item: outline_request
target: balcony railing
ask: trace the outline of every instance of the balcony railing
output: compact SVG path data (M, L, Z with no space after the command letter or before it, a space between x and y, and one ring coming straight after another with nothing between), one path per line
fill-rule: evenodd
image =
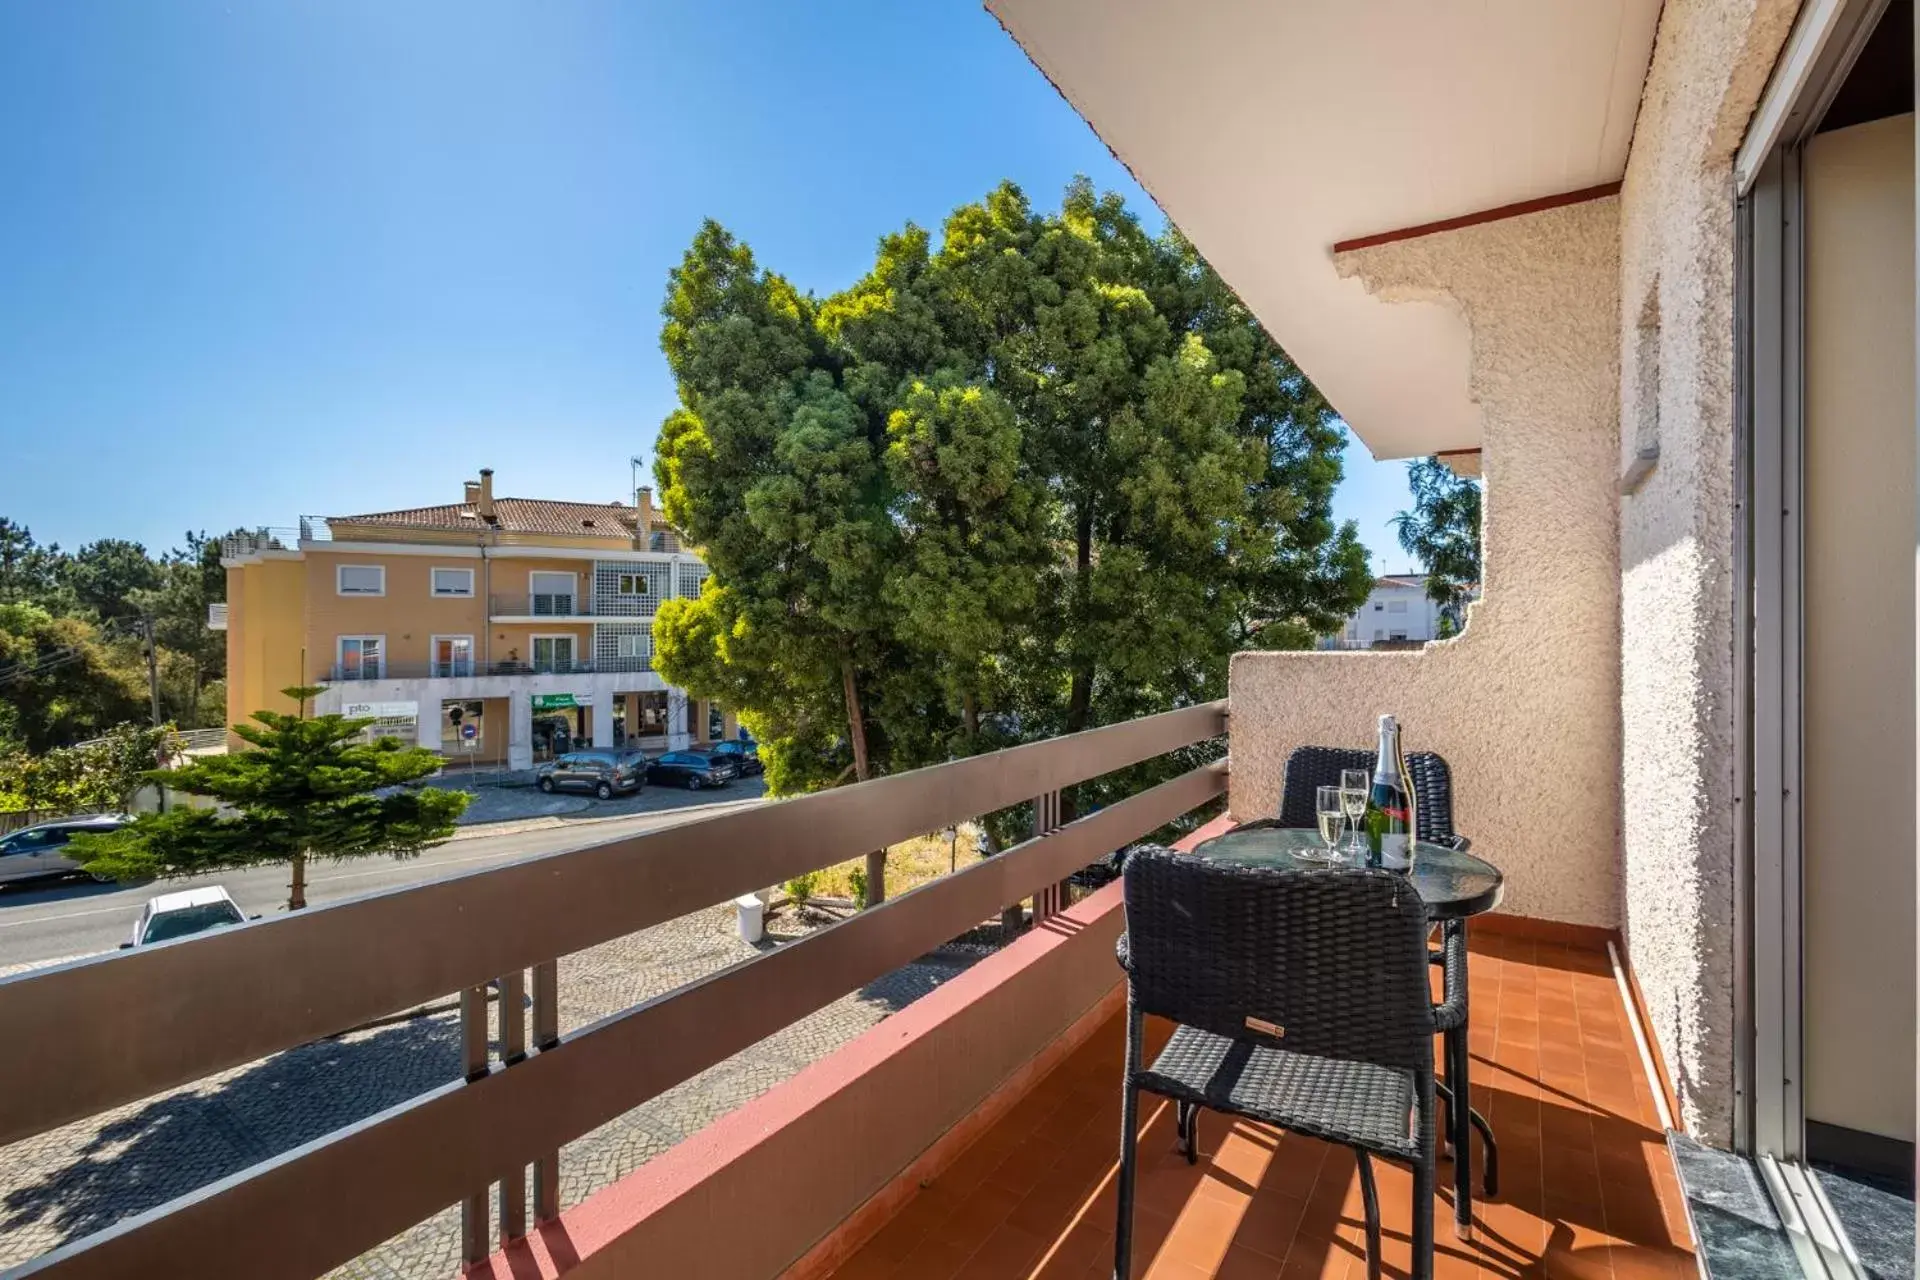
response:
M579 593L496 594L489 595L489 612L494 618L511 617L595 618L647 620L657 611L657 600L650 596L616 596L605 598Z
M575 675L621 672L644 672L652 670L651 659L644 656L531 662L512 660L490 662L389 662L371 667L333 667L319 676L320 682L326 684L389 680L464 678L476 676L509 676L542 674Z
M0 1103L0 1146L448 995L461 993L465 1077L64 1247L33 1264L42 1280L141 1275L308 1277L325 1273L453 1203L465 1205L463 1255L472 1262L492 1252L491 1202L499 1184L502 1238L527 1232L524 1169L533 1167L535 1219L557 1215L560 1147L1031 896L1045 916L1071 873L1225 793L1226 762L1203 764L1061 827L1037 823L1034 838L823 930L564 1035L558 1032L558 958L874 849L1033 799L1038 814L1057 814L1059 789L1225 734L1225 703L1213 703L741 811L589 847L0 981L0 1025L34 1052L14 1055ZM502 1020L500 1063L488 1063L487 984L499 981L502 1010L520 1010L531 967L531 1034L520 1016Z

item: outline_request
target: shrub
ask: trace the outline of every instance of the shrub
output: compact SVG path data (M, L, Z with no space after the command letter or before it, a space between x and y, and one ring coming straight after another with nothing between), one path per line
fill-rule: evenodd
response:
M820 873L816 871L810 871L793 877L786 882L785 889L792 903L797 907L804 907L812 897L818 884Z

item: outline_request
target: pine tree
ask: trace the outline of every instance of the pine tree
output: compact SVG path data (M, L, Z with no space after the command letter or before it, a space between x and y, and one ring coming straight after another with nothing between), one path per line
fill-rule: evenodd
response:
M364 741L364 731L373 721L332 714L307 716L260 710L233 731L256 749L203 757L181 767L153 772L148 778L172 790L219 801L223 809L180 806L163 813L144 815L119 832L75 838L72 848L89 874L123 881L196 875L225 869L285 863L290 867L288 910L305 908L306 866L311 859L340 860L384 854L399 858L415 856L450 837L470 798L463 793L417 785L442 766L436 753L387 738ZM303 707L320 689L293 687L282 692Z

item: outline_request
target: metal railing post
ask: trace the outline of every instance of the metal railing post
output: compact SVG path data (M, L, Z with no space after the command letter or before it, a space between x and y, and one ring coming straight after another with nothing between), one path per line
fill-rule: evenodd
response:
M463 1074L469 1083L485 1078L489 1072L488 1059L489 1043L486 987L465 988L460 994L460 1019ZM469 1264L479 1263L490 1256L491 1184L468 1196L462 1203L462 1260Z
M502 1064L511 1067L526 1060L525 970L515 970L499 980L499 1017ZM504 1174L501 1184L500 1209L500 1242L503 1247L527 1233L527 1171L525 1166L516 1165Z
M533 1038L536 1051L545 1051L559 1044L557 959L534 965L532 987L532 1008ZM559 1211L559 1165L557 1149L540 1156L535 1162L533 1182L534 1218L537 1223L557 1218Z
M1056 789L1037 796L1034 801L1033 838L1040 838L1061 827L1061 792ZM1066 907L1067 881L1062 881L1045 887L1034 896L1033 920L1036 925L1058 913Z

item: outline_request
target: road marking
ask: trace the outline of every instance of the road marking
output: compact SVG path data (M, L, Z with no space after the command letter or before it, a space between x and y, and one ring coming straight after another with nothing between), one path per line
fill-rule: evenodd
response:
M51 923L71 919L104 914L118 913L127 910L131 903L122 905L56 915L34 917L22 920L0 921L0 928L17 927L25 925Z

